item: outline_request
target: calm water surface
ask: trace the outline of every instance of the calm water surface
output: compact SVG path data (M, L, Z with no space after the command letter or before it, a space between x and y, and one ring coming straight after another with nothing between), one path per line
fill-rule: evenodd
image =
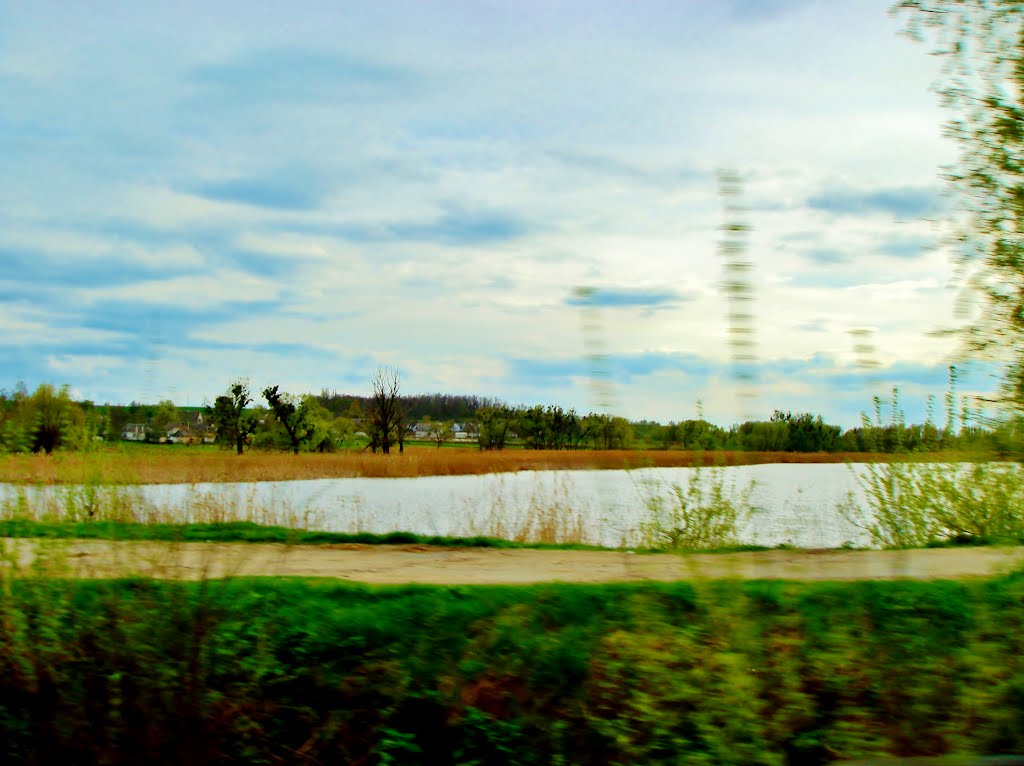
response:
M400 530L424 534L522 536L524 531L560 525L564 533L578 530L586 542L612 546L637 544L639 527L648 513L644 500L674 483L687 484L694 470L685 468L649 468L626 471L526 471L512 474L388 479L357 478L245 483L143 486L130 489L136 506L160 513L187 513L188 508L220 506L235 510L236 515L304 518L330 530L381 532ZM863 472L863 465L819 464L778 464L722 468L726 483L739 488L755 482L751 501L757 511L741 533L742 541L771 547L785 542L800 547L837 547L846 543L868 545L867 534L840 517L835 507L850 492L861 494L853 472ZM25 488L31 502L50 496L57 501L68 488ZM9 485L0 485L0 500L11 498L17 490Z

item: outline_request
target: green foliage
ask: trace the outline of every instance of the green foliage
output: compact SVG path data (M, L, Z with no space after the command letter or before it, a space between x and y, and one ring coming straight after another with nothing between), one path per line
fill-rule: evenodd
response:
M732 431L730 443L735 448L757 451L773 451L778 452L785 451L789 444L789 427L787 422L771 421L750 421L742 423Z
M175 424L181 421L181 414L179 409L173 401L169 400L163 400L158 403L149 419L149 424L152 430L157 433L163 435Z
M441 422L433 423L431 428L430 435L431 439L435 444L438 449L447 441L451 440L454 436L453 424L450 422Z
M865 500L862 505L851 492L837 507L838 513L850 523L868 532L873 545L886 548L907 548L956 542L1021 541L1024 537L1024 471L1019 464L988 462L964 463L945 463L893 460L885 463L870 463L851 469ZM893 388L888 424L882 422L882 399L874 397L874 419L862 413L863 433L869 450L905 453L927 452L930 447L969 443L976 431L968 424L967 404L961 400L962 418L959 433L956 429L957 398L956 394L957 370L950 366L945 423L941 430L931 425L933 415L931 403L925 429L919 432L905 426L899 403L899 389ZM1013 443L1016 439L1016 428L1011 420L992 432Z
M81 406L72 400L68 386L57 387L48 383L42 383L30 396L24 384L19 384L11 394L0 393L0 450L11 452L41 452L50 454L59 448L81 449L91 443L91 438L97 431L95 417L87 421Z
M987 541L1024 541L1024 468L1017 463L963 463L959 464L913 463L894 461L882 464L866 464L854 473L867 502L866 507L859 505L852 493L838 506L838 511L846 520L868 532L874 545L889 548L920 547L937 542L968 539Z
M837 507L838 513L850 523L867 531L873 545L885 548L899 548L922 547L937 537L938 528L930 498L922 494L922 465L899 462L863 465L864 474L853 473L867 501L867 508L858 504L852 492Z
M513 423L513 415L511 409L503 405L483 406L475 412L479 430L478 441L481 450L500 450L504 448L510 429Z
M595 449L624 449L630 447L633 440L632 426L627 420L621 417L600 413L590 413L577 423L572 423L573 427L569 432L568 443L576 448L589 440ZM575 417L575 413L570 411L571 416Z
M820 415L816 416L810 413L793 413L776 410L771 419L771 423L784 424L786 434L784 450L791 452L831 452L836 450L841 436L841 429L837 426L827 425L823 420Z
M646 519L640 524L640 537L643 545L653 548L675 550L705 550L737 545L739 528L755 512L750 500L756 484L752 481L738 489L734 481L729 481L727 470L721 466L708 468L698 465L692 468L687 483L654 484L642 487L643 501L648 513Z
M1013 753L1024 749L1024 578L1017 574L985 582L742 583L460 588L414 587L371 588L318 581L242 579L193 583L52 580L27 576L0 579L0 760L6 763L176 763L609 764L819 764L884 756Z
M1021 297L1024 293L1024 198L1019 180L1024 169L1024 11L1017 0L974 1L954 0L899 0L893 10L907 13L909 36L919 40L930 38L945 67L937 87L943 106L952 111L946 132L956 143L960 155L945 174L957 205L952 226L965 302L980 298L981 310L962 312L969 322L962 333L967 352L983 354L1003 366L1003 400L1016 415L1024 414L1024 314Z
M321 453L334 452L341 444L345 438L351 435L352 430L351 421L342 417L333 417L331 413L319 403L316 397L307 395L302 398L302 403L306 408L306 417L312 429L312 434L301 446L301 450Z
M254 412L245 410L253 402L247 381L235 381L230 385L226 394L217 397L213 409L207 409L212 418L216 433L217 442L236 449L238 455L243 454L244 448L250 444L258 425L258 417Z
M22 453L31 451L32 443L31 434L23 424L13 417L8 417L0 425L0 450L11 453Z
M632 426L625 418L605 414L591 413L581 418L573 409L566 410L556 405L511 408L504 405L489 405L476 410L478 440L481 450L503 449L508 441L515 438L526 448L554 450L583 448L589 444L593 449L626 449L632 444Z
M288 440L288 447L294 454L298 454L304 445L312 441L316 434L316 427L310 406L312 397L298 399L294 396L279 391L279 387L275 385L264 389L263 394L274 416L283 428Z

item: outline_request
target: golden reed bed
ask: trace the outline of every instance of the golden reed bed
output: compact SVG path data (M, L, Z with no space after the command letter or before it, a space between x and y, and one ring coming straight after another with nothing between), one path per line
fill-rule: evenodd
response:
M174 447L99 450L95 452L0 456L0 482L39 484L134 484L273 481L351 477L407 477L480 474L532 470L578 469L617 469L689 466L699 461L709 465L737 465L771 463L832 463L850 460L857 462L885 460L888 456L850 453L704 452L650 450L578 451L539 451L516 449L490 452L467 448L411 447L403 454L382 455L365 452L344 452L332 454L304 454L249 452L241 456L212 447Z

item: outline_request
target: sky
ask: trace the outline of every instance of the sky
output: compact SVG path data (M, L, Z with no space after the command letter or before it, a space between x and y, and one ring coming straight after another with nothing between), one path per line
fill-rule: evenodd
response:
M783 409L820 413L832 422L854 425L873 397L898 385L907 417L921 419L928 393L942 397L955 344L934 332L954 323L951 258L941 244L949 203L939 176L956 152L941 130L945 116L931 87L939 68L925 47L898 35L904 21L888 15L888 0L648 0L644 2L537 0L322 2L10 2L0 4L0 385L55 383L96 402L209 403L237 377L290 391L368 394L377 367L397 368L404 393L470 393L518 404L548 403L668 422L704 415L721 425ZM723 205L716 174L723 167L740 173L752 291L753 381L736 379L723 290ZM991 389L992 381L978 374L961 384L966 391Z

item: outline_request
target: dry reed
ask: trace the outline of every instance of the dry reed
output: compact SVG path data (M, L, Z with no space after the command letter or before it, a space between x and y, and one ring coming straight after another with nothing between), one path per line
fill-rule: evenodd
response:
M298 508L283 498L262 499L254 486L242 495L228 495L190 485L181 497L160 502L146 499L139 487L111 485L73 485L44 488L19 488L11 495L0 501L0 520L25 520L50 523L79 522L85 521L148 524L223 524L235 522L248 522L268 526L278 526L296 529L315 530L326 528L325 513L320 509Z
M537 470L589 470L652 467L685 467L697 464L726 466L771 463L822 463L884 461L890 456L841 453L744 452L740 451L704 452L650 450L572 451L539 451L516 449L483 452L473 448L450 448L412 447L403 454L382 455L363 452L342 452L331 454L293 454L250 452L240 456L227 451L206 447L137 447L51 455L0 455L0 482L23 484L141 484L274 481L358 477L387 478L482 474Z
M523 507L517 508L516 500L502 480L499 484L489 507L482 516L469 508L464 509L461 526L456 533L461 536L484 536L524 543L563 544L598 544L600 537L599 530L593 525L588 529L584 515L573 503L573 490L567 481L558 480L550 491L535 485Z

